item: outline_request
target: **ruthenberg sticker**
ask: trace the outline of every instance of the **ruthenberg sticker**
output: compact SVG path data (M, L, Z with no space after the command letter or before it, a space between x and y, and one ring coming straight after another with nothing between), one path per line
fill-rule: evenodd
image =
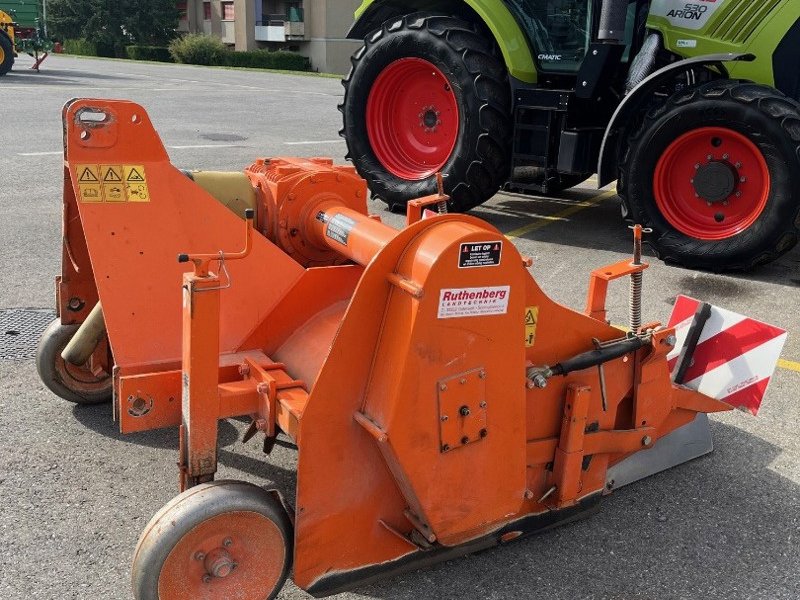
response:
M109 165L81 164L76 167L80 202L104 202L115 203L130 202L149 202L150 200L145 171L143 165Z
M510 292L510 286L495 286L491 287L456 288L440 290L440 297L438 309L438 318L442 319L462 317L469 317L506 314Z

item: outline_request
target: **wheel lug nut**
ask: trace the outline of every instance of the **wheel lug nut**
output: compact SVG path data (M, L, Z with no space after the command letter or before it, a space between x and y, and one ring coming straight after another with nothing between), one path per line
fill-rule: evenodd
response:
M739 198L743 195L742 194L741 191L737 191L735 194L736 197Z
M729 159L729 155L728 154L724 154L722 158L724 159L722 160L727 160Z
M743 175L740 179L741 184L742 183L745 183L747 180L748 179L744 176Z

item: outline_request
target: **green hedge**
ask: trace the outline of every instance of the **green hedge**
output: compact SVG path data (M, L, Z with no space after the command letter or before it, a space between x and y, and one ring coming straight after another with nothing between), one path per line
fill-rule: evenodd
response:
M96 56L116 58L125 58L125 51L124 47L106 43L99 43L82 38L80 39L68 39L64 41L63 48L65 53L70 54L89 56Z
M203 65L218 65L223 64L225 53L228 52L222 41L218 37L200 34L189 34L182 37L177 38L170 43L169 49L170 53L176 62L181 63Z
M85 39L66 39L63 44L63 51L68 54L91 56L97 56L97 51L96 44Z
M169 51L176 62L189 64L244 67L284 70L306 71L310 69L309 59L293 52L260 50L241 52L230 51L218 37L200 34L189 34L170 42Z
M309 70L310 66L308 58L292 52L282 51L254 50L256 51L250 51L234 52L228 51L225 56L225 64L228 66L300 71L305 71Z
M134 60L142 60L164 62L175 62L168 47L150 46L132 45L125 47L127 58Z

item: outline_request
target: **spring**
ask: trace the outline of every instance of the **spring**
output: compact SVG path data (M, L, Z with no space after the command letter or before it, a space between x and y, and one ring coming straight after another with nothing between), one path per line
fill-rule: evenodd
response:
M637 332L641 325L641 306L642 298L643 276L643 272L639 272L630 275L629 317L629 325L632 332Z
M447 214L448 210L447 208L447 204L446 200L442 200L437 203L437 209L439 214Z

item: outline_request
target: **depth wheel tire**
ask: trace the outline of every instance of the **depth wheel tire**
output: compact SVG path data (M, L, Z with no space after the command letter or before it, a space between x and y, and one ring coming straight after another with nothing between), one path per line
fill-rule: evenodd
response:
M776 259L797 244L800 221L800 105L772 88L750 83L726 80L713 82L675 94L663 105L646 116L640 129L630 140L622 160L619 187L624 206L629 208L628 218L654 230L648 241L662 260L689 267L715 271L747 270Z
M345 93L340 109L343 115L343 128L340 134L346 139L349 158L368 183L372 194L394 208L402 208L411 199L436 193L435 173L441 171L444 176L444 189L452 197L448 207L454 211L466 211L489 199L509 176L512 126L510 91L507 72L492 40L481 35L472 24L453 17L418 13L390 21L371 34L351 59L352 69L343 82Z
M36 354L36 367L40 378L47 388L62 399L79 404L88 405L104 403L111 399L113 381L110 375L97 377L85 366L76 366L68 363L61 357L61 353L79 327L78 325L62 325L59 319L55 319L43 333Z
M261 600L274 598L286 580L292 560L292 525L283 507L270 493L257 486L240 481L222 480L193 487L171 500L152 518L141 535L134 554L132 566L132 585L135 600L179 600L214 599Z
M9 72L12 68L14 63L14 58L13 45L9 37L4 32L0 32L0 76L2 76Z

